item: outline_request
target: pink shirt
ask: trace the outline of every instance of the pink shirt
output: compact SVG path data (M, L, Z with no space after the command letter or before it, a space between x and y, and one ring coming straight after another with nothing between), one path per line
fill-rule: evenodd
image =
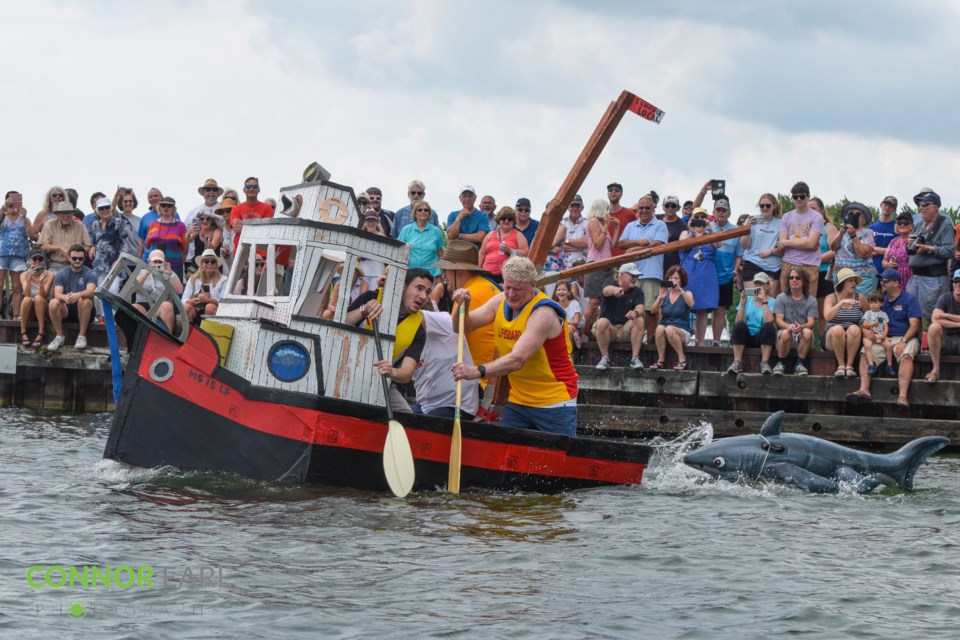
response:
M801 214L794 210L787 213L782 217L780 227L781 236L785 235L787 239L807 238L812 234L818 234L818 239L813 248L806 250L791 248L785 249L782 260L793 265L815 266L819 268L821 260L819 237L824 231L824 221L822 215L816 211L810 209L806 212Z

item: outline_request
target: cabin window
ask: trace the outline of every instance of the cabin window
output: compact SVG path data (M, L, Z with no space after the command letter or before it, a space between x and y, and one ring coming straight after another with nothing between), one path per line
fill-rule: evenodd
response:
M228 285L232 294L242 296L275 297L289 295L290 283L296 252L296 244L267 243L255 244L242 243L235 259L237 263L231 274L231 280Z

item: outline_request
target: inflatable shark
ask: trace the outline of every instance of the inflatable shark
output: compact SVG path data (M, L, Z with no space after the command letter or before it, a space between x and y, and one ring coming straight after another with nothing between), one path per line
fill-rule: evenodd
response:
M914 475L921 464L931 455L949 444L949 438L937 436L924 437L911 441L896 452L884 455L850 449L819 438L798 434L780 434L785 412L781 411L770 416L763 425L759 434L724 438L685 455L684 464L726 480L765 480L787 484L815 493L837 493L842 482L852 485L858 493L868 493L881 484L896 486L905 491L912 491Z

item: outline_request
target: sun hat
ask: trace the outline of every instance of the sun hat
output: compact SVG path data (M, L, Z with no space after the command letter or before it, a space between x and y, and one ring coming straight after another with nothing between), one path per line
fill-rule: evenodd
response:
M219 207L214 212L222 215L223 211L229 213L231 209L237 205L237 201L231 198L224 198L221 202Z
M479 252L476 246L472 242L456 239L449 241L449 242L444 250L443 257L438 261L430 265L441 269L483 271L479 264Z
M65 213L74 214L78 212L69 201L65 200L56 204L53 212L56 214L60 214Z
M871 224L872 220L872 213L866 206L858 202L851 202L844 206L841 213L842 218L846 219L849 213L853 211L856 211L864 215L865 219L864 226Z
M158 206L162 204L170 204L175 206L176 204L176 200L172 197L168 196L164 196L158 203Z
M197 266L201 266L204 259L212 258L217 259L218 267L222 267L224 261L222 257L216 255L215 250L207 248L203 252L203 253L195 258L195 262Z
M203 196L204 195L204 190L208 187L214 187L218 190L217 193L217 197L223 194L224 190L220 187L215 179L209 177L204 183L201 187L198 188L198 193Z
M836 287L839 288L847 279L854 278L857 284L862 283L862 277L856 274L852 269L848 268L843 268L838 271L837 276L837 280Z

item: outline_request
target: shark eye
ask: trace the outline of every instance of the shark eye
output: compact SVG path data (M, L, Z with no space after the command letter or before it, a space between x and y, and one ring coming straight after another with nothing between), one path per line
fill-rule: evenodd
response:
M724 467L726 463L724 458L722 457L716 457L713 461L713 463L714 467L718 468L722 468Z

